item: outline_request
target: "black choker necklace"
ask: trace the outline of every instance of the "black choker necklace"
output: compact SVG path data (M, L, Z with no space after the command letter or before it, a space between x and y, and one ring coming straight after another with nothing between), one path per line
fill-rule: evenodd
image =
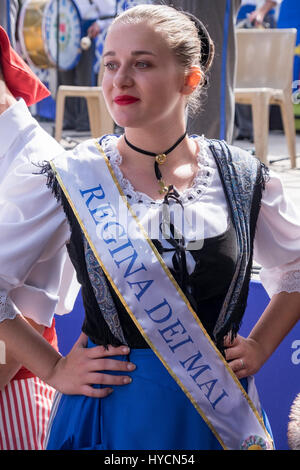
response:
M140 153L154 157L155 157L155 162L154 166L155 172L156 177L160 186L159 194L163 194L169 192L174 187L171 185L167 187L165 183L162 179L162 176L158 165L165 163L168 154L171 152L180 144L187 134L186 131L170 148L161 154L157 154L153 152L146 151L135 146L128 141L124 133L124 138L127 145L134 150Z

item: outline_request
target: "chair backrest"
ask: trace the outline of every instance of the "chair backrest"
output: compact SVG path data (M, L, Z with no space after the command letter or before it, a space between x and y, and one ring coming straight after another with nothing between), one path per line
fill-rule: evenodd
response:
M236 88L248 88L267 87L292 91L291 85L293 74L294 55L297 30L293 28L287 29L257 29L236 29L237 53Z

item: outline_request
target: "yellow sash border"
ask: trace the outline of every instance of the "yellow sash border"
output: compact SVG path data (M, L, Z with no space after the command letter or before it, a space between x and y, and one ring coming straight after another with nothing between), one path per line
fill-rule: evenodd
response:
M112 279L109 273L106 269L91 239L67 190L57 170L53 161L50 161L51 168L55 173L56 177L75 216L98 262L121 301L124 307L145 340L163 364L164 366L189 399L209 428L215 436L224 450L229 450L216 430L212 425L198 404L186 388L177 377L147 336L124 299L118 288ZM188 300L169 270L147 233L129 204L127 199L121 188L108 159L105 153L97 140L94 141L96 147L99 151L104 159L113 180L123 200L142 233L168 277L176 289L183 300L207 339L230 374L246 399L250 407L263 428L271 443L273 442L271 437L266 429L262 418L236 376L220 352L215 345L206 331L197 315L192 308Z

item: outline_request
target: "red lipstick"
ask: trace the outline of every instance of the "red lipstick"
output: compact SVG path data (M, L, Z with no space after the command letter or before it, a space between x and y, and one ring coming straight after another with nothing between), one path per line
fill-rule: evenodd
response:
M119 105L123 106L135 103L136 102L140 99L130 95L120 95L114 98L114 102Z

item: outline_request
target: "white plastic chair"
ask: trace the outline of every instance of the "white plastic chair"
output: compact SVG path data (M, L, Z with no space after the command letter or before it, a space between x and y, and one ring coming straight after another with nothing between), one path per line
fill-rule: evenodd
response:
M237 47L237 63L235 93L235 103L248 104L252 105L252 111L255 151L258 158L264 163L268 164L269 105L275 104L280 106L282 119L292 168L296 168L296 139L292 97L292 85L293 75L294 53L297 29L236 29Z
M81 97L86 98L92 138L96 138L108 133L109 134L114 132L114 123L107 109L102 92L102 88L100 85L103 71L101 67L98 78L98 86L78 86L60 85L58 88L56 98L56 110L55 133L55 140L60 141L62 137L63 122L65 103L66 97Z

